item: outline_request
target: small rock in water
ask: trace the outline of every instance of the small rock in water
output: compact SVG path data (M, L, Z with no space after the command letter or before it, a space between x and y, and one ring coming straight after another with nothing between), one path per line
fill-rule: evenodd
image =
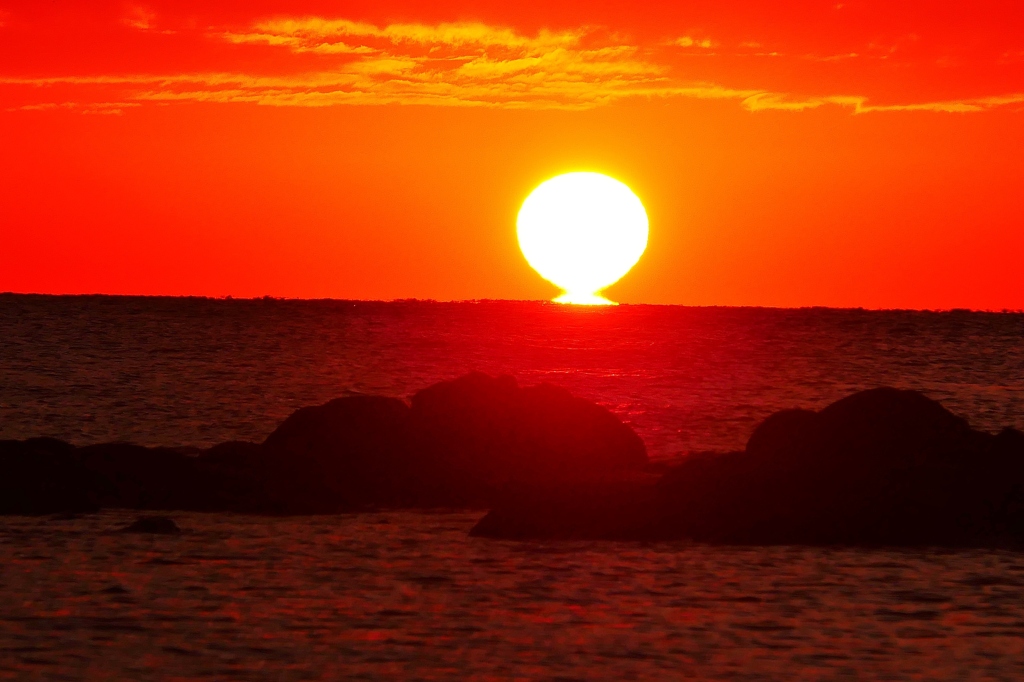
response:
M178 534L182 531L173 520L169 518L160 516L141 516L133 523L122 529L122 532L160 534Z

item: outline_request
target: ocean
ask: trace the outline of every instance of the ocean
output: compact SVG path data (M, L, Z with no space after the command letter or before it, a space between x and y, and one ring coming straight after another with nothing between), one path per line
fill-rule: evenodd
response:
M0 678L81 679L654 679L830 679L843 676L894 679L1024 679L1024 555L1005 552L712 547L673 543L510 543L466 537L479 514L402 512L288 519L173 512L184 533L175 537L141 537L115 533L134 513L110 511L81 517L0 517ZM818 408L856 390L884 385L921 390L982 429L1024 428L1024 314L996 313L632 306L576 308L536 302L385 302L33 296L0 294L0 439L50 435L81 445L109 441L202 447L230 439L261 440L292 410L356 392L406 397L422 387L475 370L515 376L523 386L548 381L608 407L641 434L653 459L669 460L700 451L741 449L757 421L784 407Z

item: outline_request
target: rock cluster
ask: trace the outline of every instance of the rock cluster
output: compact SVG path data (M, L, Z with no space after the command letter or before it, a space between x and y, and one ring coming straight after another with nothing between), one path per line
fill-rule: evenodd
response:
M1024 434L1009 428L998 434L981 433L921 393L885 388L859 392L818 411L786 410L770 416L756 428L743 452L692 454L672 468L650 466L642 439L606 409L549 385L520 388L512 378L473 374L425 388L406 401L378 396L354 396L295 411L263 443L227 442L204 451L111 444L77 447L48 438L0 442L0 513L82 513L105 507L245 512L267 514L336 513L382 507L438 507L491 509L471 532L493 538L662 540L683 539L709 543L995 546L1024 546Z
M491 511L472 532L480 536L513 538L687 539L710 543L987 546L1020 545L1024 540L1024 434L1008 428L997 435L972 430L966 422L918 392L883 388L856 393L817 412L790 409L770 416L756 428L743 452L691 455L652 483L595 491L578 487L547 491L530 499L508 500Z
M104 444L77 448L52 438L0 442L0 513L46 513L90 511L103 507L251 512L277 514L330 513L384 506L486 508L523 485L614 478L647 466L646 448L635 432L602 407L548 385L520 388L513 379L474 373L421 390L407 403L398 399L373 396L346 397L296 411L261 444L229 441L197 454L174 448L149 448L128 444Z

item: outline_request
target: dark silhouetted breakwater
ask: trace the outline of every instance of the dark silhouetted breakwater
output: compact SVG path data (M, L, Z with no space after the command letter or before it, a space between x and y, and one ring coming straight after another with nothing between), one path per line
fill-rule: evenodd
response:
M453 381L438 383L413 395L410 405L398 399L372 396L352 396L296 411L262 443L228 442L203 450L112 443L78 447L50 438L0 442L0 512L41 514L93 511L103 507L292 514L335 513L378 507L488 508L510 491L540 483L614 479L647 466L646 448L636 433L604 408L548 385L520 388L511 377L492 378L476 372Z
M472 530L479 536L522 539L623 539L646 540L684 539L723 544L773 544L930 546L1024 546L1024 433L1008 428L995 435L978 431L937 403L916 392L881 388L853 394L817 412L797 409L778 412L757 426L743 452L695 454L673 467L657 482L646 486L552 485L523 498L505 500Z
M550 385L522 388L511 378L474 373L418 391L408 404L392 397L352 396L296 411L262 443L227 442L204 451L112 444L78 447L50 438L0 442L0 510L9 513L91 512L103 507L293 514L338 513L380 508L491 508L473 531L478 536L519 539L691 540L730 544L812 544L1018 546L1024 539L1024 434L1011 428L994 435L976 430L934 401L914 391L881 388L853 394L817 412L795 408L771 415L755 429L743 452L693 454L674 466L651 466L642 439L606 409Z

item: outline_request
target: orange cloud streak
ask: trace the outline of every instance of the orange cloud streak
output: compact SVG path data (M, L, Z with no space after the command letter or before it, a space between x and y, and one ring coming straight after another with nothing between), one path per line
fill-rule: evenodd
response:
M939 101L875 103L863 95L805 95L687 79L673 59L672 51L682 48L711 49L713 40L686 36L662 45L637 45L595 28L538 32L531 37L510 28L480 23L398 23L381 26L359 21L305 17L256 22L249 31L215 31L208 38L238 45L263 45L296 55L313 54L336 60L327 68L285 75L227 72L0 78L0 86L31 88L40 93L59 86L73 88L68 101L31 101L8 109L34 110L57 107L115 113L128 106L171 101L238 103L292 107L398 104L458 107L475 106L521 109L589 109L632 98L734 99L750 112L774 110L798 112L825 106L845 107L855 114L906 111L969 113L1024 103L1024 93ZM141 29L145 10L133 10L132 25Z

